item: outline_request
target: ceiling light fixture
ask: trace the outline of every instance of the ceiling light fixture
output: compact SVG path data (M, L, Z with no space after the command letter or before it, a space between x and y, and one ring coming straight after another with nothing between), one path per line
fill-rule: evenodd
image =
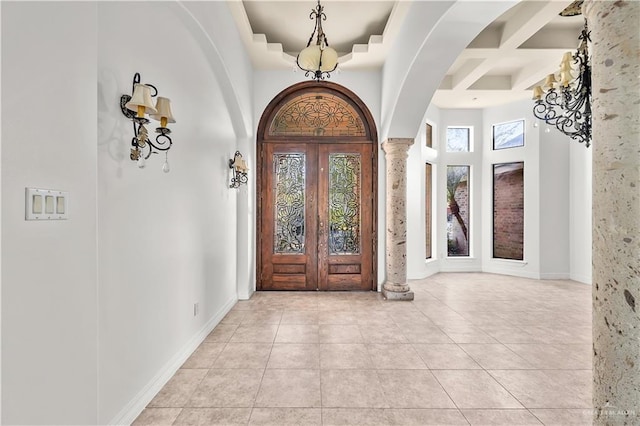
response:
M535 103L533 110L534 116L548 124L556 127L559 131L585 145L588 149L591 143L591 121L592 117L591 104L592 95L591 78L591 68L587 42L591 42L586 19L585 24L579 37L580 43L576 53L566 52L561 62L559 71L548 75L543 86L535 86L533 90L533 99ZM571 12L568 8L561 12L561 16L570 16L580 14L573 3ZM575 78L571 73L576 71L579 73Z
M315 20L315 26L307 44L307 47L300 52L296 60L297 66L305 72L305 77L310 75L315 81L320 81L330 77L330 73L334 71L338 64L338 55L336 51L330 47L325 34L322 28L322 21L327 19L323 11L324 7L320 5L320 0L318 0L317 6L311 12L309 16L311 20ZM316 36L316 42L312 46L313 37Z

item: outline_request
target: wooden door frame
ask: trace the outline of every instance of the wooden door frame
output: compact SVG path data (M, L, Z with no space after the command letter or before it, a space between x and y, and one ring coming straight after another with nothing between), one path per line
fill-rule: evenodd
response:
M265 109L262 115L258 126L256 140L257 145L256 180L256 290L262 290L261 273L260 268L262 264L260 241L262 233L261 219L262 215L262 201L263 185L262 178L263 172L262 168L264 152L264 144L269 142L284 141L307 143L313 141L317 141L319 137L309 136L276 136L268 134L268 128L277 112L293 97L309 92L323 92L337 96L352 106L362 119L366 136L321 136L324 143L369 143L373 145L372 154L372 237L373 241L372 266L372 279L371 290L377 291L378 232L378 137L375 122L369 110L362 100L353 92L345 87L335 83L326 81L307 81L292 85L275 96Z

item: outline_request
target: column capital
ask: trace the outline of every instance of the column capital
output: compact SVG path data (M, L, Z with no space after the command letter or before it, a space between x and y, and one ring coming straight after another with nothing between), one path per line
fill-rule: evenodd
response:
M413 138L387 138L382 144L382 148L385 153L389 155L400 153L406 153L411 145L415 142Z

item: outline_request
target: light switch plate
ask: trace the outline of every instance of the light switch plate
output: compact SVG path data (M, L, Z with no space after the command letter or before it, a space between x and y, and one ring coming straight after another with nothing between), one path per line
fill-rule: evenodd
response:
M68 211L69 193L64 191L30 188L25 188L25 220L64 220L68 219Z

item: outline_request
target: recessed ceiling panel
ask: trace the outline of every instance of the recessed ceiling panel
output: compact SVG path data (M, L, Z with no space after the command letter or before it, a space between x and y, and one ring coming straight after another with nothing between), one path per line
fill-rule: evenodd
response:
M309 18L311 12L318 3L313 1L242 1L253 33L258 34L265 34L268 43L281 43L284 51L294 56L306 46L315 26L315 21ZM354 44L367 44L371 35L382 35L394 5L395 1L326 1L322 3L326 18L322 23L323 29L330 45L341 55L351 52Z

